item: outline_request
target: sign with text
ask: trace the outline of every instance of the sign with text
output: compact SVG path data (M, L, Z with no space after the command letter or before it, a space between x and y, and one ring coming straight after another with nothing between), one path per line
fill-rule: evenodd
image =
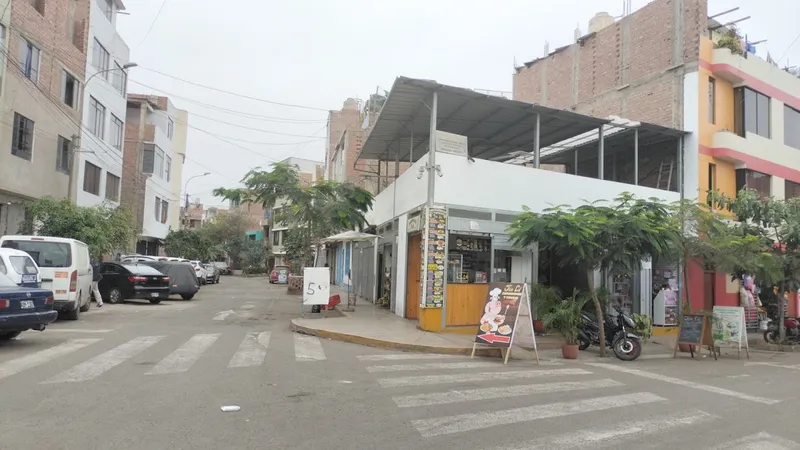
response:
M468 156L468 140L467 136L460 135L437 130L436 135L436 143L435 147L436 151L464 157Z
M740 358L741 348L744 347L749 360L749 345L747 337L745 313L745 307L723 306L714 306L712 312L712 321L711 332L715 348L727 347L730 348L736 348Z
M326 305L329 303L330 291L330 268L326 267L305 267L303 273L303 305Z
M682 320L679 332L678 343L694 345L703 345L703 337L705 333L706 325L706 315L700 314L696 315L690 314L684 314Z
M421 256L422 287L421 308L441 308L444 300L444 282L447 212L445 208L427 208L426 213L426 219L423 238L424 246Z
M527 292L525 283L491 283L477 333L475 343L489 345L495 347L510 347L519 312L520 305L523 301L527 301Z

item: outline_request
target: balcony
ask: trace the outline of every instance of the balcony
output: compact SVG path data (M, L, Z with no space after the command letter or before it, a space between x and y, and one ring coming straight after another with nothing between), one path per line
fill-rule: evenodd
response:
M746 168L773 175L779 175L784 178L794 179L796 176L787 176L786 168L800 168L800 151L782 144L772 139L765 138L754 133L745 132L746 137L742 137L732 132L726 131L721 131L713 134L712 141L711 156L734 164L739 168Z
M771 97L793 97L800 101L800 79L792 74L781 69L751 53L746 53L745 56L732 53L728 48L718 48L713 50L712 59L712 71L714 75L729 81L734 85L746 85Z

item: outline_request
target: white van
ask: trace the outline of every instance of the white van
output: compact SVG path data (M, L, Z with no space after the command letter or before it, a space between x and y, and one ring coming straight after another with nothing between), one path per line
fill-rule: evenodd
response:
M80 312L88 311L90 307L92 275L92 270L88 247L85 243L72 239L56 237L9 235L0 238L0 247L17 249L28 253L38 266L41 277L41 288L54 291L54 309L69 320L77 320Z
M4 274L12 281L19 286L33 288L39 288L41 285L41 275L38 267L28 253L10 248L4 248L0 247L0 273Z

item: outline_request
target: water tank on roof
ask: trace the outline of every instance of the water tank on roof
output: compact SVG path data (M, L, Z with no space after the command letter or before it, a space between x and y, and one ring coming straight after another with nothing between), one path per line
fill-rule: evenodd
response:
M599 31L613 24L615 20L609 13L605 12L598 12L589 22L588 33L594 33Z

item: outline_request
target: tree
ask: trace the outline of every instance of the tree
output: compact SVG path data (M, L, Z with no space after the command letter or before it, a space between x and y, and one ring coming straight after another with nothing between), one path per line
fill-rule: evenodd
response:
M212 254L212 244L200 230L196 229L183 229L181 230L170 230L164 241L165 245L165 250L168 255L193 260L207 261L211 259Z
M222 258L227 255L237 263L241 260L241 252L245 250L242 241L245 237L245 233L254 226L253 221L247 214L242 211L235 210L228 213L218 215L212 220L204 224L200 231L211 247L210 251L212 259Z
M104 205L89 207L81 207L72 203L67 199L58 199L51 197L43 197L26 204L26 218L22 225L22 229L24 233L75 239L83 242L88 245L91 256L98 259L104 255L128 250L138 231L134 226L135 218L126 207L112 207Z
M300 273L303 267L308 267L314 263L315 254L312 248L310 237L306 228L296 228L287 231L283 243L283 247L286 253L292 273Z
M317 247L313 263L316 264L323 239L333 234L344 231L363 228L367 225L365 215L372 208L373 196L367 191L352 184L333 181L322 181L309 186L302 183L296 166L285 163L274 163L269 172L257 168L248 172L242 180L245 187L232 189L218 188L214 190L214 195L225 198L235 204L260 204L263 208L271 210L280 202L282 207L272 219L276 222L284 222L293 230L305 230L308 245Z
M267 254L267 250L262 241L256 241L248 240L247 244L243 253L243 259L244 265L243 269L245 274L253 273L257 273L265 268Z
M566 206L556 206L537 213L526 208L507 229L516 247L525 248L537 243L540 250L550 250L558 259L560 267L577 267L584 272L588 283L589 295L593 302L600 329L600 353L605 356L605 333L603 320L604 314L601 299L594 281L595 271L613 268L633 270L648 256L673 253L680 238L680 229L675 226L676 222L671 218L672 212L670 206L653 199L637 199L629 193L624 193L609 204L603 200L573 208Z

